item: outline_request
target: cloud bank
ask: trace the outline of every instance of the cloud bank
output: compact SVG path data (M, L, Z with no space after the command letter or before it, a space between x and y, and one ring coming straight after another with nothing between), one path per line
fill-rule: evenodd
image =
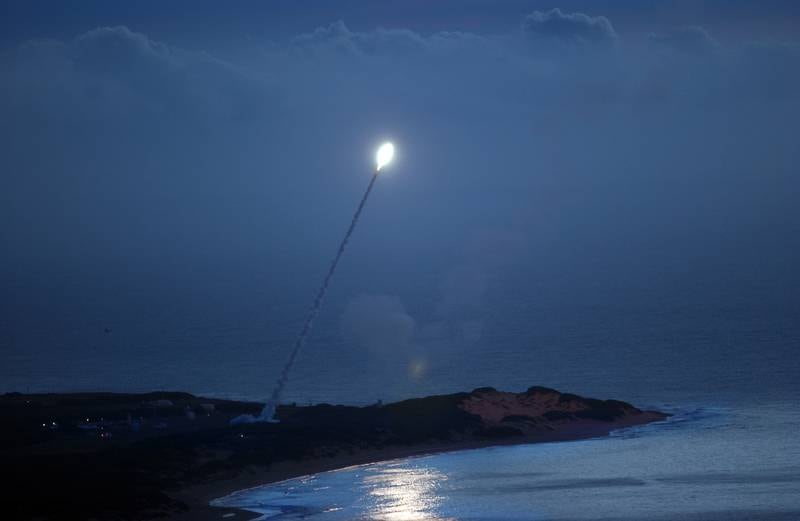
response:
M522 25L524 35L534 41L541 42L588 46L612 46L617 42L618 36L609 20L603 16L592 17L580 12L574 13L563 13L560 9L556 8L546 12L535 11L525 18Z

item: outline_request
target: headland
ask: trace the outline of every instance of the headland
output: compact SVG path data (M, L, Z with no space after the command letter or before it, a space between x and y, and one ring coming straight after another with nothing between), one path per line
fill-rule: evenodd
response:
M187 393L165 392L138 394L100 393L58 394L7 394L0 397L0 458L11 482L3 492L10 517L16 519L146 519L159 517L183 520L222 519L223 514L236 514L230 519L248 519L251 513L209 507L209 501L241 489L328 470L410 456L499 445L583 439L606 435L613 430L663 420L668 415L655 411L643 411L626 402L587 398L542 387L532 387L521 393L505 392L486 387L467 392L425 397L363 407L322 404L303 406L286 404L278 408L279 423L259 423L230 426L230 420L241 414L258 414L263 404L198 397Z

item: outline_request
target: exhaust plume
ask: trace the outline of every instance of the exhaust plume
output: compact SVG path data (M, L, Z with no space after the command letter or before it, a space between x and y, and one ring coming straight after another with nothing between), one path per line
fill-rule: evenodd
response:
M343 254L357 223L382 166L380 159L378 165L358 206L345 235L317 293L310 311L298 336L288 359L282 371L274 389L267 403L259 416L245 415L238 416L231 421L232 424L260 422L275 422L275 412L280 400L289 375L298 353L303 346L312 329L314 321L318 313L328 288L330 281Z

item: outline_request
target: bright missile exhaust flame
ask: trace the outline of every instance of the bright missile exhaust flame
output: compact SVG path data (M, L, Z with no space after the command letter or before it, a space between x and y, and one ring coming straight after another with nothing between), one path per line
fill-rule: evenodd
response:
M260 422L278 422L275 414L294 363L298 353L305 343L312 329L313 323L318 314L332 277L350 239L381 169L392 160L394 153L394 146L388 142L381 145L376 154L377 169L372 175L369 183L334 258L320 287L308 315L291 351L289 358L283 368L271 396L258 416L247 414L240 415L231 420L232 425Z
M390 163L393 157L394 153L394 148L393 144L387 142L380 146L377 152L376 156L377 170L379 171L385 166Z

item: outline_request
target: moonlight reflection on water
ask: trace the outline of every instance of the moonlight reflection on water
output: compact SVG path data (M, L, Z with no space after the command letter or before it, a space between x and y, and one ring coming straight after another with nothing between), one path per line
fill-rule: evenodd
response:
M214 502L220 506L238 507L267 514L275 519L409 521L425 519L443 521L475 519L534 520L598 520L620 519L662 521L669 519L722 520L768 519L772 521L800 519L800 441L795 434L800 425L800 410L792 403L725 409L703 407L679 411L668 421L616 432L610 437L581 441L498 447L418 457L348 468L243 491Z

